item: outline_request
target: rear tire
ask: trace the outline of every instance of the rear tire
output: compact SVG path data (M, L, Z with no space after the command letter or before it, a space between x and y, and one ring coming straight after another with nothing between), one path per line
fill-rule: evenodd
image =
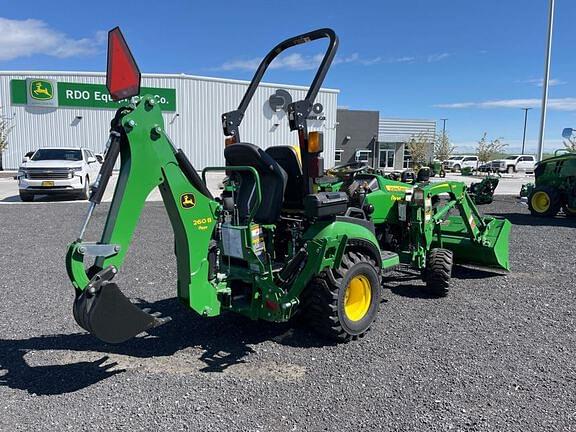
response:
M426 283L426 290L431 294L437 296L446 296L448 293L453 264L453 254L451 250L440 248L435 248L430 251L428 255L426 267L423 273L423 279Z
M560 193L555 188L547 186L543 186L534 188L528 197L528 205L532 215L542 217L554 217L559 212L561 205Z
M305 291L303 308L306 318L314 331L330 339L340 342L344 342L361 337L367 332L377 316L381 300L381 278L375 262L368 256L356 251L348 251L344 254L340 267L330 274L326 273L313 279Z
M34 199L34 194L19 192L19 195L22 202L32 202Z

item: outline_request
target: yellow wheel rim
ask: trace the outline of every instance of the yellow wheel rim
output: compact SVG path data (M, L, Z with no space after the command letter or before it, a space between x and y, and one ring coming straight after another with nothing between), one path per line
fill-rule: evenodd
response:
M550 199L547 193L542 191L539 191L534 194L531 200L532 205L533 209L540 213L546 212L550 206Z
M344 299L344 310L348 319L352 321L359 321L366 315L370 307L371 299L371 285L367 277L363 275L357 275L351 279L346 289Z

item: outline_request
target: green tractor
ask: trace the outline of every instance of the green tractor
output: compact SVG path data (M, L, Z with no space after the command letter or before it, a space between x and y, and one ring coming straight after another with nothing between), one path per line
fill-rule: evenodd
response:
M494 183L487 178L470 193L464 183L453 181L429 182L429 169L420 169L415 176L409 175L405 178L387 175L378 170L356 164L348 164L327 171L331 176L323 179L321 185L332 190L345 191L349 197L349 212L365 218L374 224L376 236L381 249L398 253L401 262L420 272L429 292L434 295L447 295L453 263L484 268L498 272L509 270L508 245L511 224L508 220L481 215L475 204L481 198L485 204L492 195Z
M565 149L555 150L554 156L543 160L537 163L534 171L535 183L524 185L520 194L522 198L527 196L528 206L532 215L542 217L554 217L562 210L567 217L576 217L576 153ZM574 131L570 128L566 128L563 132L563 137L570 137Z
M494 249L502 249L493 263L507 268L506 222L480 217L459 184L444 183L439 186L420 186L410 191L406 184L373 177L380 187L369 191L360 178L354 193L321 191L317 183L322 174L322 133L307 131L307 117L337 50L338 38L331 29L320 29L285 40L268 53L259 66L238 108L221 116L227 145L224 150L226 166L205 168L200 176L182 151L176 148L165 133L162 115L156 99L149 95L139 96L141 75L118 27L109 32L107 86L113 100L123 101L111 124L106 156L90 200L90 207L77 239L69 246L66 258L67 272L75 290L74 318L81 327L107 343L119 343L170 320L138 308L126 298L113 280L123 264L147 196L158 186L173 229L177 264L177 296L183 304L204 317L214 317L227 310L252 318L282 323L299 314L315 331L338 341L353 340L366 334L380 309L383 273L400 265L400 257L387 242L402 242L401 253L418 262L430 282L449 279L452 250L458 260L477 260L476 255L490 255ZM321 38L330 41L305 99L291 103L287 109L290 129L297 132L299 153L291 146L277 146L266 149L241 141L239 126L268 66L283 50ZM101 200L118 157L120 161L119 177L100 242L85 242L83 237L95 208ZM206 185L206 173L217 171L227 174L225 191L215 198ZM430 199L443 191L454 196L453 204L435 213ZM394 211L404 232L392 233L381 223ZM445 217L452 206L461 210L466 217L457 221Z

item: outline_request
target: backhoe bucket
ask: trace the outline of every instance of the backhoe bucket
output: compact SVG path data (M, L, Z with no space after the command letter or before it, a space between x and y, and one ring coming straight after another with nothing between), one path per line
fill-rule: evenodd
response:
M79 294L74 302L73 311L76 322L83 328L102 341L109 343L121 343L149 329L160 325L170 320L170 317L158 318L137 307L123 294L115 283L104 282L97 292L93 293L88 289Z
M442 247L452 250L454 254L454 259L456 263L465 264L469 264L492 270L509 271L509 236L511 227L511 223L505 219L495 219L488 217L484 219L487 225L483 241L476 241L471 238L463 221L460 216L450 216L443 224L441 228L442 240ZM435 242L432 247L439 247L439 243Z

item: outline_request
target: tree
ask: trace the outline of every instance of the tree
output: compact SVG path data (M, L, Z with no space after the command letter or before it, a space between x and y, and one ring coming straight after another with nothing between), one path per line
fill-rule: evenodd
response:
M2 156L8 145L8 135L13 127L8 124L8 122L3 115L3 111L0 105L0 169L2 169Z
M500 140L503 138L499 138L488 141L486 132L484 132L483 137L479 141L476 150L476 154L480 163L485 163L495 158L499 154L503 152L503 150L507 145Z
M455 150L455 146L453 146L450 142L448 134L445 132L436 134L436 139L434 145L434 157L439 160L443 161L449 158Z
M571 152L576 152L576 138L574 135L569 138L564 139L563 143L567 150L568 150Z
M430 152L430 147L432 143L429 139L428 135L424 133L420 133L411 137L407 144L407 148L412 160L414 169L417 169L422 166L426 164L428 160Z

